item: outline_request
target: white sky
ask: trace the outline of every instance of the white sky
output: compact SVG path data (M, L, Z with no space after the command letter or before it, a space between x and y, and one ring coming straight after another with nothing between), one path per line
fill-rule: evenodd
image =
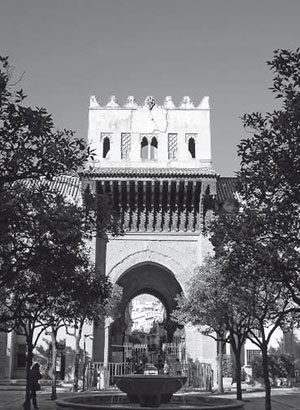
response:
M167 95L171 95L177 105L184 95L189 95L197 105L205 94L210 96L213 152L213 163L215 170L224 176L231 176L238 168L236 145L245 134L239 117L247 112L273 110L274 101L270 90L272 75L265 63L277 48L296 49L300 44L300 0L75 0L1 0L0 5L0 54L9 55L18 75L25 71L22 86L29 96L28 105L43 106L52 114L57 127L75 130L78 136L86 137L89 96L96 95L101 104L105 104L110 95L116 95L122 104L128 95L134 95L141 105L147 95L153 95L160 104Z

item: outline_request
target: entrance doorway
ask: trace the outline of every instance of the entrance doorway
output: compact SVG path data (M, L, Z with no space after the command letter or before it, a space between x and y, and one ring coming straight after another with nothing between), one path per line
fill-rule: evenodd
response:
M173 273L160 265L148 262L133 267L127 271L115 282L123 288L122 300L119 306L119 315L111 326L110 337L110 362L128 362L135 366L142 363L150 362L162 369L166 357L170 360L182 359L185 355L184 340L184 330L179 328L177 324L172 321L171 314L176 307L176 296L183 291Z

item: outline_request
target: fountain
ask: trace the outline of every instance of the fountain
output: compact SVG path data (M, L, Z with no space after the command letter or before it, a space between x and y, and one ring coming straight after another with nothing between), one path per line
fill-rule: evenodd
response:
M57 410L138 410L142 407L152 408L157 406L162 410L241 410L245 408L242 402L200 394L188 393L172 395L183 386L187 378L183 376L134 374L130 375L115 376L115 384L126 394L101 392L95 393L85 393L55 401Z
M187 380L186 376L158 375L135 374L129 375L115 376L114 380L117 387L122 391L127 394L128 400L132 403L138 403L143 407L157 407L162 403L169 403L174 393L184 386Z

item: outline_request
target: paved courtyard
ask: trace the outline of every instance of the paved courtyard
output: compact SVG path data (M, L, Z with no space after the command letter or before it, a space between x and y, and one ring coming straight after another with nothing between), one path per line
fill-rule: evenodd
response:
M272 393L272 410L300 410L300 388L292 388L290 389L286 389L274 390ZM24 398L24 391L6 391L0 390L0 410L23 410L22 406ZM264 410L264 392L260 391L255 391L251 392L246 392L243 394L244 398L245 410ZM38 393L38 403L40 410L56 410L55 402L50 399L50 391L42 391ZM61 398L76 394L74 393L58 392L58 398ZM222 397L231 398L235 399L235 395L231 393L228 393L221 396ZM84 393L76 393L80 395Z

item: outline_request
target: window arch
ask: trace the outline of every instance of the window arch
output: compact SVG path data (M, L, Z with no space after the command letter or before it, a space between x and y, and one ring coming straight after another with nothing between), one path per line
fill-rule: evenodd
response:
M193 137L190 137L188 141L188 150L191 156L191 158L196 158L195 140Z
M141 158L145 160L155 160L157 159L158 145L158 140L156 136L150 135L144 135L141 141Z
M110 146L110 139L107 137L106 136L103 140L103 158L109 158Z
M146 137L143 137L142 141L141 142L141 158L144 159L148 159L148 141Z
M153 137L151 142L150 151L150 158L151 160L155 160L157 159L158 143L157 138L155 137Z

